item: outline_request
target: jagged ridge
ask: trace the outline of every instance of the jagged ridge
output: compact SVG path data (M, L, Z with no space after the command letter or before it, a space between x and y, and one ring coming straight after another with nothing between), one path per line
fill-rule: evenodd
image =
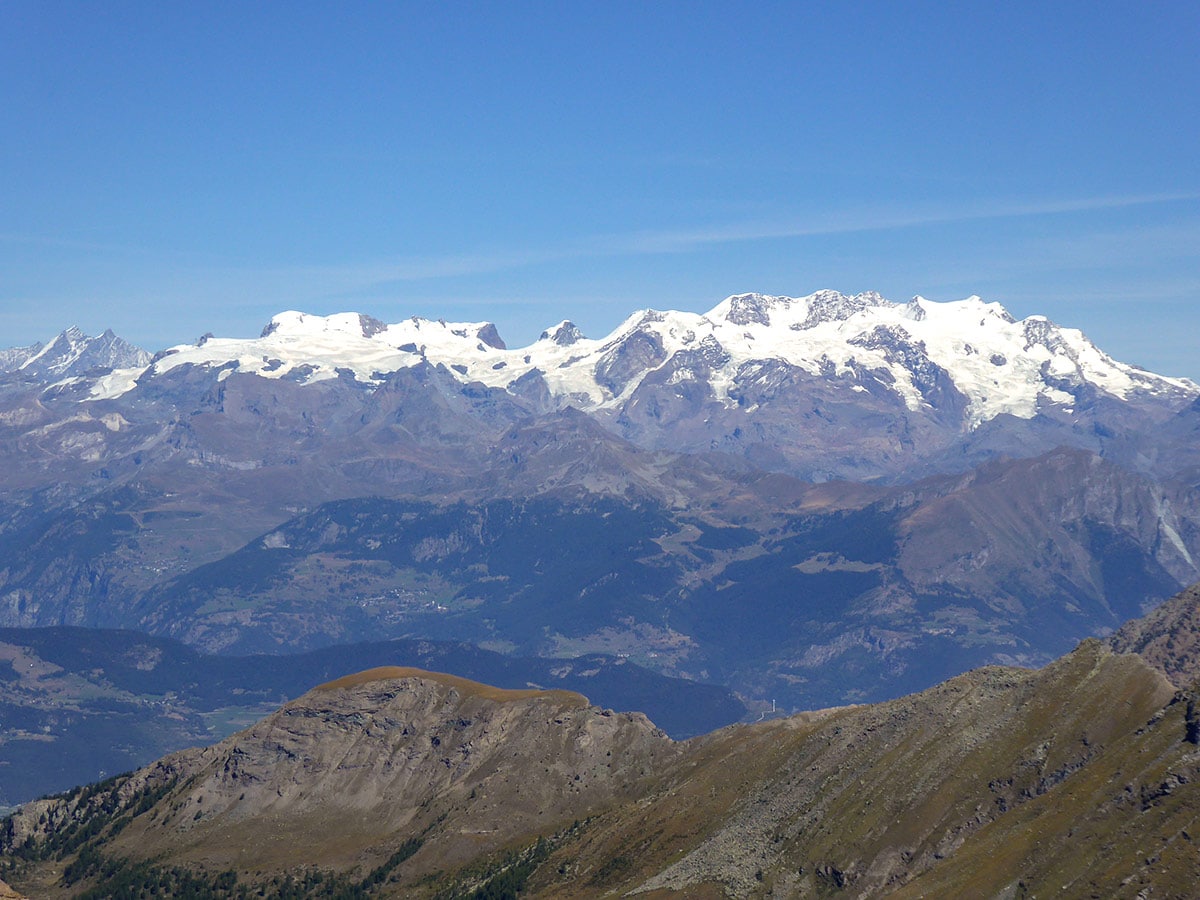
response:
M106 330L98 337L90 337L77 327L72 326L59 334L47 344L37 343L28 347L0 350L0 374L15 372L28 379L46 381L97 376L114 370L144 367L151 362L151 355L114 334L111 329Z
M160 355L146 374L134 373L98 386L92 396L116 396L131 389L139 378L161 374L179 365L230 366L237 371L310 382L337 377L340 369L365 382L381 382L387 374L428 361L453 371L458 379L512 391L518 382L541 380L556 404L596 410L621 406L657 371L668 371L673 382L704 381L717 402L736 406L741 387L752 381L763 361L781 361L806 373L846 380L855 390L889 390L910 410L945 404L947 390L962 397L964 423L969 429L1004 413L1028 419L1046 405L1072 406L1082 387L1122 399L1145 395L1176 400L1196 396L1200 389L1188 381L1158 376L1112 360L1080 333L1037 316L1018 322L999 305L974 297L942 304L918 297L905 304L893 303L872 292L853 296L823 291L799 299L748 293L729 297L705 314L646 310L634 314L606 338L589 340L570 322L559 323L528 348L507 349L491 323L452 323L416 318L389 325L353 312L323 317L290 312L275 316L257 340L207 338L194 346L178 346Z

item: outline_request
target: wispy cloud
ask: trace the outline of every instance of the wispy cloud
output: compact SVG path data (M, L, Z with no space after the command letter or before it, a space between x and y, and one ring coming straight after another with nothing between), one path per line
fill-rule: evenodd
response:
M113 269L112 281L138 293L153 294L169 284L169 295L228 308L291 297L294 304L393 293L401 286L425 282L443 282L549 264L591 259L683 254L720 246L813 237L879 233L953 224L1119 210L1200 201L1200 191L1024 201L926 209L867 209L678 229L639 230L578 236L536 246L496 246L465 253L403 256L343 263L294 265L224 265L183 253L170 260L158 255L151 261L149 250L0 233L0 244L41 243L77 249L136 252L144 258L133 274L123 261L111 257L94 262L103 269ZM1043 242L1019 263L1024 267L1053 264L1059 267L1073 258L1079 265L1096 258L1097 248L1106 245L1115 258L1135 252L1130 240L1144 248L1148 239L1159 249L1181 246L1178 233L1181 227L1190 241L1195 231L1194 225L1160 226L1152 237L1144 224L1133 230L1114 229L1082 234L1063 233L1053 249ZM1018 264L1012 259L996 259L998 269ZM973 260L973 277L979 278L978 260Z
M703 229L636 233L619 238L616 243L624 242L627 252L684 252L693 248L714 244L900 230L938 225L1116 210L1169 203L1200 200L1200 192L1182 193L1112 196L1062 200L1017 202L970 208L916 211L908 210L870 210L804 218L787 221L742 223Z
M567 260L603 257L685 253L717 245L891 231L952 224L1118 210L1130 208L1200 200L1200 191L1021 202L939 210L868 210L767 221L751 221L689 229L644 230L594 235L539 248L512 248L474 254L404 258L362 266L313 267L311 274L357 282L362 286L474 275Z

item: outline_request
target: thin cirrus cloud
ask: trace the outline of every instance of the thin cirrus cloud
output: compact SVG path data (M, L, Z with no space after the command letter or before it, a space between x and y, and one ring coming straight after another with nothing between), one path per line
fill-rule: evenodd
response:
M362 288L390 283L460 277L555 262L596 257L685 253L716 245L890 231L950 224L1117 210L1200 199L1200 193L1172 193L1098 197L1067 200L1005 204L982 208L935 211L869 211L772 222L747 222L707 228L671 230L650 230L598 235L550 247L503 250L494 252L411 258L363 267L321 267L326 276L340 273L342 279Z
M1019 203L969 210L949 210L933 212L862 212L788 223L750 223L719 228L671 232L648 232L626 237L629 244L625 252L684 252L705 245L748 241L825 236L895 230L978 221L1056 215L1082 212L1113 210L1200 199L1200 193L1171 193L1087 198L1072 200Z
M864 210L687 229L642 230L586 236L537 246L484 248L477 252L407 257L339 264L225 266L195 260L160 260L142 267L141 277L131 278L119 255L108 254L107 263L121 274L113 281L158 294L165 278L174 297L194 294L210 305L291 297L300 302L377 294L403 284L444 282L525 268L601 258L669 256L714 248L780 240L877 234L937 226L1094 212L1099 213L1200 200L1200 192L1171 193L1116 195L1060 200L1003 203L960 208ZM1018 263L1009 257L989 261L990 271L1036 270L1067 265L1089 266L1152 253L1178 256L1195 231L1194 223L1146 225L1124 228L1110 221L1105 228L1091 223L1084 234L1077 228L1047 240L1041 236ZM29 242L29 236L0 234L0 243ZM956 255L950 253L942 265L942 275L948 278ZM144 258L156 255L148 248L124 248ZM979 260L973 260L971 278L977 281ZM171 277L158 270L165 266Z

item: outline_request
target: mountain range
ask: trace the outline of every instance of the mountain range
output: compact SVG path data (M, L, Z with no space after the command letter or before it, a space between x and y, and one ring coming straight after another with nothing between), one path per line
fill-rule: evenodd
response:
M748 459L757 466L810 479L911 476L922 464L946 467L965 442L971 451L957 466L1008 446L986 424L1003 419L1008 443L1015 438L1044 450L1061 443L1099 445L1111 418L1136 413L1160 423L1200 395L1195 383L1156 375L1110 359L1079 332L1035 316L1018 322L999 305L976 298L938 304L921 298L897 305L872 292L851 296L824 290L800 299L750 294L731 296L705 314L643 309L602 339L586 339L569 320L553 326L529 347L508 350L493 323L450 323L417 318L391 325L358 313L318 317L290 311L274 317L257 340L206 338L159 353L148 367L120 368L105 379L65 379L59 387L96 402L169 384L198 368L224 380L234 373L305 385L343 379L367 391L382 389L401 372L430 380L434 371L453 381L438 388L446 395L464 392L474 418L502 420L520 412L538 414L569 408L582 410L639 447L693 453L715 451Z
M184 642L206 655L292 654L369 641L424 639L463 642L508 655L557 659L599 654L676 677L731 687L755 716L774 705L788 711L890 700L984 664L1045 665L1088 636L1103 636L1200 578L1200 387L1112 360L1078 331L1035 316L1020 321L979 297L949 303L820 292L799 299L748 293L727 298L705 314L641 310L604 338L589 339L565 321L527 347L509 350L493 324L413 319L390 325L361 314L275 316L257 339L206 337L150 356L108 333L92 339L73 329L42 345L0 354L0 628L130 629Z

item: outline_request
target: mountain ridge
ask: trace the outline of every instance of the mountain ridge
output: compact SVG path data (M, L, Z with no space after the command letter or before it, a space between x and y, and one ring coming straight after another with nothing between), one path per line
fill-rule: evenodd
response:
M336 646L282 656L211 656L174 641L137 632L52 627L36 629L0 629L0 808L143 765L172 750L220 739L314 687L361 668L399 665L454 672L456 676L510 690L567 690L586 695L599 706L643 710L676 740L693 736L746 717L746 707L728 690L715 686L668 678L621 657L586 654L570 659L543 659L499 654L461 642L398 639Z
M213 337L162 350L143 365L50 377L6 416L35 424L47 413L32 404L53 404L55 417L102 418L119 431L153 405L182 424L193 414L212 407L236 380L259 379L253 393L308 408L300 394L339 394L348 412L361 408L368 419L387 396L401 395L426 411L409 440L457 417L456 432L437 435L440 450L459 454L475 443L523 420L575 408L641 449L694 455L714 453L808 480L903 480L953 468L964 469L1001 454L1035 455L1065 444L1118 455L1129 465L1168 472L1184 452L1155 453L1147 437L1193 407L1200 388L1186 379L1163 377L1111 359L1080 332L1035 315L1017 322L1000 304L973 297L958 301L894 303L874 293L852 295L821 291L799 298L758 294L734 294L704 314L646 309L634 313L604 338L587 339L568 321L551 328L526 348L508 348L490 322L457 323L414 317L391 325L358 312L318 316L293 311L277 314L256 339ZM348 415L335 431L357 427Z
M999 305L974 296L960 301L937 302L918 297L905 304L892 303L874 292L848 296L829 290L798 298L757 294L734 294L704 314L646 309L634 313L603 339L588 340L569 322L560 323L528 347L507 349L491 322L459 323L417 318L389 325L358 312L319 316L291 311L275 315L257 340L206 338L194 345L179 345L161 352L147 370L93 390L93 398L111 398L131 389L137 378L160 373L182 364L220 366L235 362L239 371L311 381L334 377L339 369L349 369L357 380L377 383L382 375L426 360L448 367L462 382L474 381L511 391L514 383L526 377L543 379L556 401L591 410L610 407L626 399L638 383L624 371L633 360L659 368L676 356L721 363L721 381L737 381L737 367L761 358L780 358L814 375L830 368L838 377L865 377L874 371L889 373L883 384L913 410L926 403L937 377L948 377L967 402L965 423L969 429L1004 412L1029 419L1040 404L1070 404L1073 396L1065 388L1087 385L1124 400L1134 392L1178 398L1198 396L1200 388L1188 380L1154 375L1110 359L1077 330L1063 328L1038 315L1018 322ZM723 403L738 402L724 383L716 383L715 398ZM1006 385L994 377L1001 370Z
M1200 727L1193 690L1180 690L1141 657L1090 639L1042 670L987 666L887 703L823 710L732 727L673 745L642 717L597 710L574 695L492 696L487 688L420 671L368 672L319 688L217 746L173 754L131 775L25 806L0 827L0 844L13 861L5 877L39 896L64 896L105 876L146 885L190 878L219 897L287 889L311 896L337 885L350 896L460 897L508 883L535 897L591 897L606 893L719 897L808 896L1186 896L1199 872L1191 830L1200 791ZM1171 636L1174 618L1159 617L1133 626L1153 641ZM1171 603L1195 607L1195 589Z

